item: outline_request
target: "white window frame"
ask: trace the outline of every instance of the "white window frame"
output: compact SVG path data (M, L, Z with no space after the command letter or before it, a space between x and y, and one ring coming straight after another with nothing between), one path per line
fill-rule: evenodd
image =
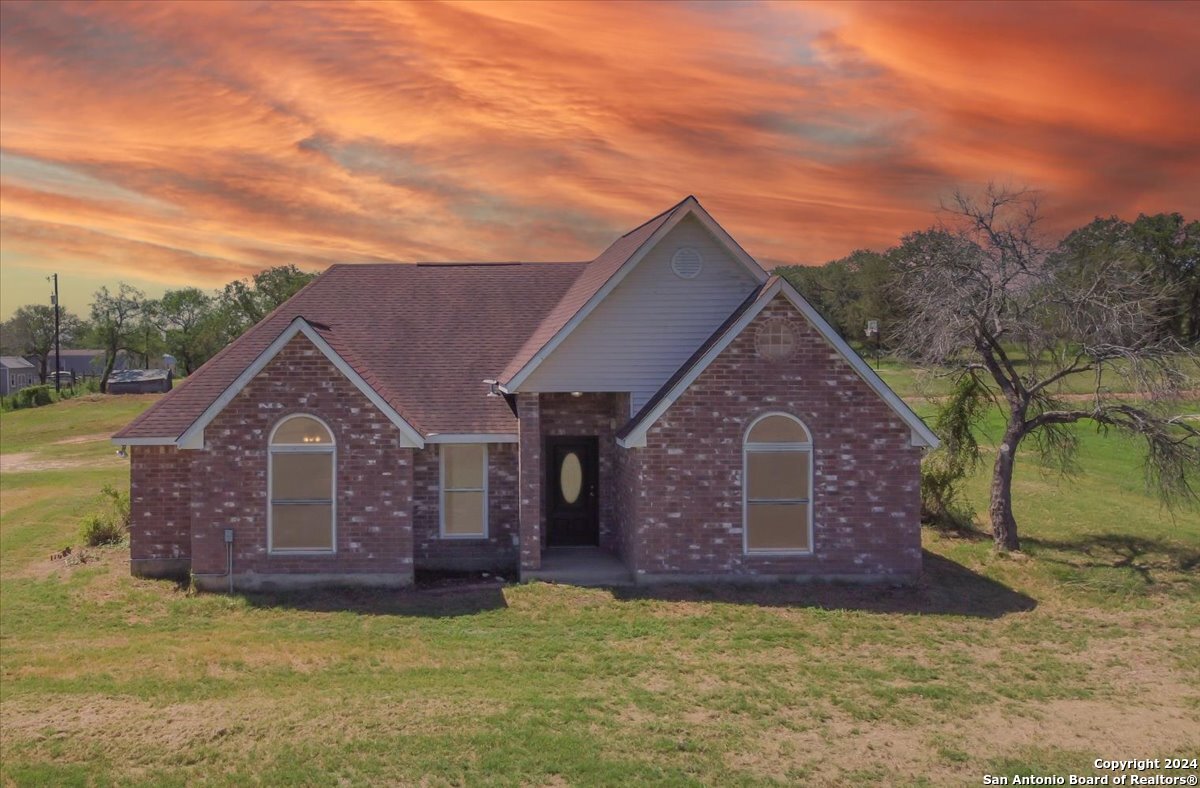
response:
M742 528L743 554L753 556L812 556L815 549L814 537L815 453L813 449L812 432L802 420L789 413L777 411L762 414L753 420L747 428L743 439L742 466ZM789 548L750 548L748 515L751 502L750 496L749 457L750 453L766 453L771 452L804 452L809 455L808 470L808 481L809 497L793 499L761 499L755 502L774 502L786 504L807 503L807 549ZM803 442L772 443L750 442L748 438L757 424L767 418L781 416L798 423L809 437L809 441Z
M285 416L276 423L269 434L267 443L268 465L267 527L268 555L301 556L305 555L322 556L329 556L337 553L338 534L337 527L337 446L333 431L324 420L313 414L300 412ZM275 548L273 544L273 525L274 487L273 458L276 453L326 453L331 455L331 549L289 548ZM330 444L275 444L274 439L276 433L283 424L297 418L308 418L318 422L325 428L330 437Z
M490 534L489 513L490 506L489 487L489 443L483 442L478 444L465 444L461 443L451 444L456 446L475 445L482 445L482 488L446 488L446 474L445 463L447 446L438 446L439 464L439 538L450 540L473 540L488 539ZM482 534L451 534L446 531L446 492L482 492Z

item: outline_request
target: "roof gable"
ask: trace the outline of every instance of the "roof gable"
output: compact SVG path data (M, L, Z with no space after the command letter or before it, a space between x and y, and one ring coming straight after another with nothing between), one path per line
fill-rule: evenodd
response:
M498 380L507 392L516 392L532 373L583 321L678 223L688 216L694 216L733 257L748 270L757 281L764 282L768 275L705 210L694 196L689 196L675 206L620 238L591 263L587 267L514 358Z
M632 412L640 408L716 329L761 283L736 259L694 215L686 215L657 242L625 277L525 379L519 390L529 392L630 392ZM696 265L681 275L676 271L675 258L683 249L691 253L686 259Z
M130 428L116 434L113 443L154 443L176 445L182 448L201 448L203 444L203 431L294 337L302 334L377 408L400 430L402 437L401 446L420 448L425 444L421 434L395 407L380 394L380 385L359 361L352 356L345 347L335 348L335 344L340 344L327 327L316 325L298 316L265 348L177 438L168 441L160 438L140 439L123 436Z
M913 445L935 448L940 444L937 437L914 411L903 401L837 333L789 282L773 274L753 300L748 299L726 322L627 424L617 435L618 444L625 448L645 447L648 431L700 375L776 296L782 295L794 306L867 384L896 414L911 429Z

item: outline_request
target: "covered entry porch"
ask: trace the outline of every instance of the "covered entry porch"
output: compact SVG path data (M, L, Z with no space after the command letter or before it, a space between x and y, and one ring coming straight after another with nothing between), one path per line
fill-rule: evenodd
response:
M628 419L628 395L612 393L521 393L515 396L519 423L520 543L520 572L522 579L537 579L593 585L611 585L631 582L631 574L626 560L620 513L619 459L615 433Z

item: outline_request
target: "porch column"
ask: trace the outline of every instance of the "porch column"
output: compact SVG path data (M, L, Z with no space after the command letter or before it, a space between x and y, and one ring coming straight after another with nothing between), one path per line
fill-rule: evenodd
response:
M542 491L542 444L539 397L538 393L517 393L516 398L519 435L519 482L520 498L519 511L520 567L522 571L539 569L541 564L541 525L543 498Z

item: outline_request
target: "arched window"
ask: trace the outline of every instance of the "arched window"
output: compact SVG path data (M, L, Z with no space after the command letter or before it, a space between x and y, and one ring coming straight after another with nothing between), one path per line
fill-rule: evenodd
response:
M776 413L762 416L753 422L744 440L744 546L747 553L807 553L812 551L812 435L802 422L791 415Z
M286 417L276 425L270 437L268 469L269 483L268 546L269 552L333 552L335 548L335 509L336 451L332 433L324 423L312 416L295 415Z

